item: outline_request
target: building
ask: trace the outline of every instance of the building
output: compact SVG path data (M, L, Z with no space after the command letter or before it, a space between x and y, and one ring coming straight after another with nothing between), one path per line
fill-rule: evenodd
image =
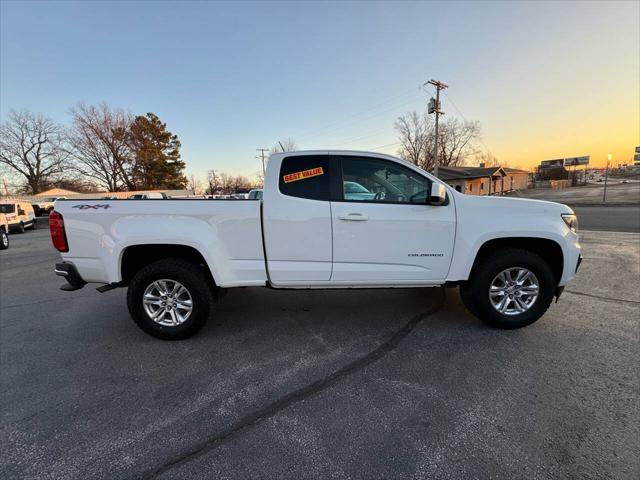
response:
M66 197L70 195L75 195L79 193L77 192L61 188L53 188L36 194L37 197Z
M473 195L500 195L515 190L522 190L528 188L529 178L529 172L522 170L505 167L485 167L482 165L478 167L438 167L438 177L457 190L463 193Z

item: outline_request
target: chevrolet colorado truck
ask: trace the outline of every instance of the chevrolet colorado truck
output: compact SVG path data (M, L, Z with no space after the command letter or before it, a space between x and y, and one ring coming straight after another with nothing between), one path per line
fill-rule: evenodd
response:
M128 309L134 321L147 333L163 339L181 339L195 334L213 313L213 305L224 289L249 286L291 289L366 288L459 286L463 301L470 312L493 327L519 328L537 321L574 276L581 260L576 216L569 207L556 203L515 198L464 195L413 164L385 154L345 151L280 152L269 157L262 200L57 200L49 219L52 241L64 260L56 265L55 273L66 278L63 290L75 290L89 283L100 283L99 292L126 286Z

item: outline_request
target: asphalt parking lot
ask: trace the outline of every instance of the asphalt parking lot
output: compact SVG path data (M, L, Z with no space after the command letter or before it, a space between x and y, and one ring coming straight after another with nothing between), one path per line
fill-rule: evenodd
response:
M198 337L182 342L161 342L141 332L128 317L123 289L100 294L90 287L69 293L58 290L61 280L51 272L58 254L51 248L47 229L11 236L11 249L0 252L1 478L239 478L639 478L638 452L640 440L638 351L640 307L640 234L583 231L584 262L575 281L537 324L514 332L488 329L464 310L455 289L428 289L290 292L248 288L231 291Z

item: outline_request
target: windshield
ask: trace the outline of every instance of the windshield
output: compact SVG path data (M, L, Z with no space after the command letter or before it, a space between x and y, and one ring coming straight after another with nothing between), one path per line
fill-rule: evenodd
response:
M366 188L358 183L350 181L345 181L344 184L344 192L347 193L371 193Z
M13 213L15 213L15 205L13 204L0 204L0 213L8 214Z

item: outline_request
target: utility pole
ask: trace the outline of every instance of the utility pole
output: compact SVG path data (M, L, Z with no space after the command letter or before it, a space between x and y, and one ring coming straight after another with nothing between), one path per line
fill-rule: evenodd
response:
M441 110L440 95L440 91L449 87L447 85L437 80L432 79L422 85L424 86L428 84L435 86L436 90L436 98L431 97L428 107L428 114L435 113L435 127L434 150L434 174L437 178L438 176L439 158L438 153L439 125L439 116L445 114Z
M268 152L269 150L270 149L261 148L257 148L256 151L260 152L261 155L260 156L262 160L263 179L264 179L265 173L265 152Z
M608 176L609 164L611 160L612 156L609 152L607 159L607 162L605 172L604 190L603 195L603 203L606 203L606 198L607 184Z
M215 189L217 189L216 171L212 169L208 171L208 176L209 190L211 195L213 196L214 194Z

